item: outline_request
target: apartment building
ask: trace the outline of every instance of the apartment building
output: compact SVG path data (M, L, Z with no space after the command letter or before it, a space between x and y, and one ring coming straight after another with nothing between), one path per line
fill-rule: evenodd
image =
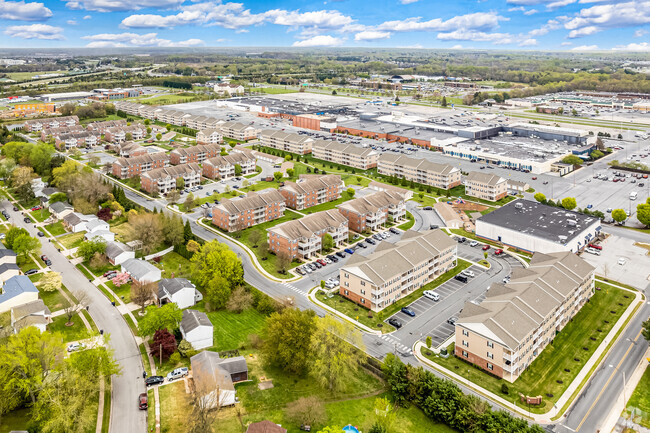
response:
M53 114L55 111L55 103L29 102L27 103L20 103L13 105L13 113L15 117L18 117L35 114Z
M377 166L379 153L371 148L363 148L341 143L337 141L322 140L318 139L312 143L312 156L318 159L344 165L363 170L369 169Z
M105 134L107 130L114 128L127 128L127 121L124 119L120 119L118 120L100 121L96 122L92 122L87 125L87 129L90 130L99 132L101 134Z
M212 221L214 225L226 231L231 232L240 230L265 222L274 220L283 216L285 208L284 197L276 190L269 190L266 192L249 192L244 198L230 199L225 199L219 204L212 208L213 214Z
M121 179L130 178L152 170L169 166L169 155L163 152L158 152L160 153L148 154L128 158L119 158L113 162L112 169L112 174Z
M289 152L304 155L312 152L312 143L315 141L311 137L300 135L296 133L290 133L282 131L272 130L263 130L260 136L261 145Z
M158 108L155 113L156 113L156 117L159 121L173 125L181 126L185 126L185 118L190 116L189 114L184 112L167 108Z
M54 137L55 141L55 146L60 150L67 150L78 147L94 146L100 144L101 140L101 136L97 133L92 131L76 131L62 134L60 134Z
M105 129L104 133L104 137L105 141L114 142L122 142L127 140L127 135L129 140L139 140L144 138L147 134L145 126L141 125L131 125L129 126L124 126L112 127Z
M378 173L388 176L394 176L418 183L446 190L450 189L461 184L461 170L457 167L447 164L438 164L425 159L417 159L408 157L403 155L391 154L386 153L381 155L378 160Z
M190 188L201 184L201 167L195 163L184 164L160 168L145 172L141 176L141 187L149 193L154 193L165 194L177 188L176 187L177 179L182 178L184 181L184 188Z
M206 129L202 129L197 133L196 138L197 144L219 144L223 142L223 137L219 130L215 128L210 128Z
M114 103L116 110L124 111L126 113L131 115L135 115L140 116L139 109L147 106L146 105L132 102L128 101L118 101Z
M24 122L24 127L25 131L30 132L37 132L43 129L47 128L51 128L70 127L75 125L79 125L79 121L78 117L73 115L73 116L58 117L43 119L38 119L28 120Z
M407 231L398 242L393 244L384 241L379 244L374 252L366 257L355 253L340 270L340 294L358 304L373 311L378 312L433 280L455 266L457 254L457 243L443 232L437 229L424 232Z
M238 164L241 168L241 175L247 175L255 172L256 168L256 159L248 153L238 152L234 152L230 154L222 156L216 156L207 160L203 164L203 176L212 179L226 179L234 177L236 174L236 167Z
M337 210L333 209L312 214L296 220L289 221L268 229L268 238L269 250L277 254L285 254L292 258L309 259L322 251L322 237L326 234L331 234L335 247L341 246L348 238L348 221Z
M464 182L466 195L477 198L494 202L507 196L508 192L508 183L506 179L494 174L478 172L470 172L466 177Z
M47 142L50 137L54 138L62 134L74 132L82 132L87 130L81 125L75 125L68 127L69 126L54 128L45 128L41 130L41 134L40 136L41 140Z
M201 130L209 128L216 128L219 124L223 122L213 117L196 115L192 115L185 118L185 126L192 129Z
M299 179L295 182L287 181L279 188L279 192L285 197L286 205L292 209L301 210L324 203L340 199L345 184L339 175L324 175L326 176L307 177Z
M467 302L456 324L455 337L455 355L509 382L514 382L576 314L593 294L595 268L571 252L535 253L528 268L514 269L510 281L506 284L492 284L483 301L479 304Z
M136 143L129 141L118 143L113 146L113 149L120 157L129 158L147 154L148 152L146 148Z
M220 154L221 148L219 145L213 144L211 145L198 145L185 148L178 148L173 150L170 154L170 161L172 165L191 163L202 163L207 159L212 158Z
M259 129L251 125L245 125L239 122L231 121L222 123L219 128L223 136L225 136L241 141L245 141L249 140L256 139L260 132Z
M405 197L397 192L389 191L381 191L368 196L357 198L338 205L339 212L345 216L349 222L349 229L362 234L367 230L377 230L386 224L389 217L394 221L399 221L405 218L406 212L406 206Z

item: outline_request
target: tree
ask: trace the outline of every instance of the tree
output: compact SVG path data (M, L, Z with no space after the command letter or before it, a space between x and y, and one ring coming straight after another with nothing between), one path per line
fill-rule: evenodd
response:
M240 164L235 164L234 171L235 169L235 176L241 176L242 172L242 168Z
M282 251L276 254L276 268L277 272L281 274L285 274L289 267L291 263L291 259L290 255L286 252Z
M333 238L330 233L326 233L322 236L321 240L322 250L325 252L329 252L334 246L334 242Z
M572 197L567 197L562 199L562 207L568 210L572 210L576 208L577 204L576 199Z
M0 178L5 179L9 178L15 169L16 167L15 159L7 157L6 158L0 161Z
M155 331L152 344L150 346L150 353L155 358L159 358L160 362L169 358L177 349L177 344L174 335L166 329L160 329Z
M360 334L351 324L337 320L330 316L326 316L316 321L316 329L311 337L309 353L312 357L310 368L310 372L314 379L324 388L332 392L338 392L344 390L348 384L353 380L357 372L356 353L355 345L363 352L363 342Z
M302 311L295 308L286 308L281 311L272 313L266 320L263 335L263 344L261 353L265 361L271 365L278 367L292 374L301 375L307 373L307 366L311 362L310 341L316 327L315 320L315 313L311 310Z
M13 249L17 256L25 258L32 254L37 255L40 251L41 245L40 241L36 238L29 236L29 234L19 234L13 242Z
M168 217L161 213L160 218L162 222L163 234L165 241L171 245L174 246L182 244L184 241L184 227L183 222L180 216L175 215Z
M257 253L262 260L266 260L268 256L269 248L268 242L264 241L259 245Z
M135 240L136 239L142 241L142 250L145 255L150 253L163 241L163 233L161 221L157 215L149 213L145 213L141 214L136 214L129 218L128 234L131 240Z
M205 297L206 303L206 307L210 310L217 310L225 307L231 295L232 287L228 280L220 276L217 276L212 279L206 289L206 293Z
M48 272L43 275L40 281L40 287L46 292L52 292L57 290L61 288L62 282L60 273L56 272Z
M258 230L254 230L249 233L248 238L249 241L253 247L253 248L257 248L262 238L262 233Z
M274 171L273 176L276 182L279 182L283 177L283 173L281 172L275 172Z
M197 242L193 240L191 240L187 242L186 247L187 250L194 253L200 250L200 244Z
M127 141L131 141L133 138L133 136L131 132L127 132L125 135L125 140Z
M534 199L539 202L542 203L546 202L546 197L543 193L539 192L534 195Z
M575 155L569 155L562 159L562 162L566 164L570 164L575 166L577 165L581 165L584 161L579 157Z
M393 396L395 404L402 407L406 401L407 394L409 385L408 380L408 374L407 369L403 362L396 356L392 353L388 353L385 358L382 367L385 379Z
M145 119L144 122L144 124L148 126L149 124L150 126L150 119Z
M627 219L627 215L625 211L622 209L614 209L611 214L613 220L617 222L617 223L621 223L625 221Z
M642 334L645 339L650 342L650 318L642 323Z
M116 274L116 275L111 281L116 287L120 287L128 283L130 276L127 272L123 272Z
M196 205L196 202L193 193L190 192L187 196L186 199L183 204L184 204L185 210L188 212L192 210Z
M94 239L82 242L79 246L77 250L77 256L82 257L84 261L88 261L97 253L101 254L105 254L107 245L105 240L98 238L94 238Z
M72 321L75 315L84 308L84 304L88 301L88 296L86 292L81 291L77 291L73 293L74 299L76 299L76 303L72 302L68 302L64 308L64 312L67 319L66 325L71 326L74 322Z
M212 433L214 424L222 404L223 396L219 387L215 388L205 381L188 380L189 394L189 407L192 409L188 411L186 421L184 426L187 433Z
M295 172L296 171L292 168L288 168L286 171L288 177L292 178L294 176Z
M146 308L146 313L143 318L139 321L138 328L141 335L146 336L153 335L157 330L166 329L172 332L178 329L180 322L182 319L182 312L175 303L168 303L160 307L151 305Z
M374 425L379 427L382 431L386 432L390 431L395 418L395 414L392 405L387 398L377 397L374 402L374 406L375 418L376 420Z
M350 187L350 188L347 189L346 192L350 198L353 198L355 195L355 189Z
M427 348L429 348L430 349L432 344L432 340L431 336L427 336L426 340L426 344Z
M12 173L11 179L11 183L12 187L16 189L16 193L22 200L29 200L34 194L31 187L31 181L36 177L32 168L28 167L18 166Z
M253 304L253 296L250 292L246 291L243 286L239 286L233 290L226 304L227 310L238 314L250 308Z
M170 131L172 127L171 124L166 124L165 127L168 132Z
M441 102L441 106L443 107L447 107L447 100L445 96L443 96Z
M646 203L642 203L637 206L637 219L643 224L647 227L650 227L650 198L647 198Z
M147 303L153 300L154 294L158 287L158 284L154 282L146 282L134 281L131 286L131 299L135 304L140 306L141 310L141 314L144 314L144 310Z
M110 221L113 217L113 215L111 209L107 207L102 207L97 213L97 217L101 220L106 222Z
M162 137L162 134L161 133L157 133L156 135L156 139L157 141L161 141Z
M327 416L323 402L316 396L312 395L307 397L302 397L288 404L286 408L286 416L289 421L298 426L308 426L321 425L327 420Z
M188 340L182 339L178 345L177 349L180 354L182 357L186 357L190 356L190 353L194 350L191 344L187 341Z
M183 177L178 177L176 180L176 188L177 190L181 190L184 189L185 185L185 181Z
M177 190L171 190L167 195L167 201L172 205L176 203L180 200L180 192Z
M241 262L236 253L231 250L226 244L214 240L203 244L199 251L195 253L191 260L192 274L193 281L201 288L208 289L211 285L222 284L221 279L226 282L229 290L243 283L243 268ZM228 296L226 296L223 302L224 306Z
M51 204L57 202L65 202L69 199L68 198L66 194L61 192L57 192L57 193L51 195L49 198L48 202Z
M10 249L13 249L15 239L19 236L24 234L29 235L29 234L26 229L17 227L12 225L6 234L5 241L6 246Z

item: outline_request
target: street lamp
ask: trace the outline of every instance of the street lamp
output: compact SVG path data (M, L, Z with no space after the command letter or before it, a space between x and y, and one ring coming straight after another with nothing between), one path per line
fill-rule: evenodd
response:
M625 412L626 404L625 390L626 384L625 375L625 371L620 371L617 367L612 364L609 364L609 367L614 369L619 372L622 372L623 380L623 403L624 407L623 409Z

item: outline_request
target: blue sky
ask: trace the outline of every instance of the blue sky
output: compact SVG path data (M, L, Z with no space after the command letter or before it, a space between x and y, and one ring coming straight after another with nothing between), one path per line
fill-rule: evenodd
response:
M70 0L22 1L0 0L0 46L7 47L176 47L210 46L349 47L479 48L486 49L565 50L607 50L650 51L650 0L446 0L330 0L315 2L287 0L233 2L202 0Z

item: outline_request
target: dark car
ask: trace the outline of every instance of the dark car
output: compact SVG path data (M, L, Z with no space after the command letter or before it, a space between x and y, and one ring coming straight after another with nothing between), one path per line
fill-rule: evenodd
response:
M343 252L339 251L335 253L336 255L337 256L341 258L345 258L346 256L347 255Z
M335 263L339 260L336 255L332 254L327 256L327 257Z
M372 245L374 245L377 243L371 238L366 238L365 242L366 242Z
M14 206L13 209L14 211L18 211L19 210L18 207Z
M388 321L389 324L398 329L401 328L402 324L398 319L394 318L390 318Z
M411 309L407 307L403 307L402 309L401 307L401 312L402 312L412 317L415 317L415 312Z
M461 282L466 283L467 283L468 279L466 276L462 275L457 275L453 278Z
M356 244L356 247L365 249L366 247L367 249L367 245L363 242L360 242Z
M138 406L140 410L144 410L148 409L148 397L147 393L141 393L138 398Z
M394 228L390 228L389 231L394 234L400 234L400 231L398 229Z
M350 254L350 255L354 253L354 252L355 251L350 248L346 248L344 251L349 254Z
M29 223L33 222L32 221L30 218L26 217L22 220L24 220L24 222Z
M147 387L150 386L161 384L165 381L163 376L150 376L145 379L145 384Z
M423 210L432 210L432 207L430 206L427 206L423 207Z
M51 260L45 255L43 255L40 257L43 262L48 266L52 265L51 264Z
M453 326L454 326L457 320L457 318L456 317L452 317L447 320L447 323Z
M37 233L38 238L39 237L43 237L45 236L43 232L39 231Z
M431 230L438 229L439 227L439 225L431 224L430 227Z
M27 271L26 270L25 275L31 275L36 273L39 271L36 269L31 269Z

